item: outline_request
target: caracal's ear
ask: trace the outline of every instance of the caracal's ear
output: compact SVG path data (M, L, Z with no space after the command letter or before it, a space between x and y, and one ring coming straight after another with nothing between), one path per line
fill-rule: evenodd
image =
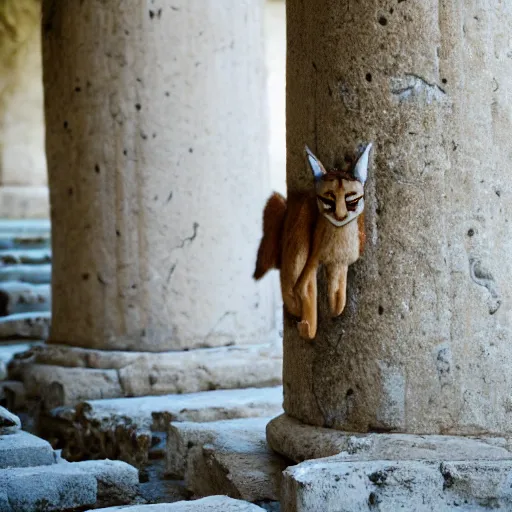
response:
M305 146L305 152L309 165L310 169L311 169L314 176L315 181L320 180L325 173L326 175L326 171L324 167L317 157L315 156L307 146Z
M364 150L358 159L354 168L353 173L354 177L358 180L364 185L367 179L368 175L369 154L372 147L372 143L369 143Z

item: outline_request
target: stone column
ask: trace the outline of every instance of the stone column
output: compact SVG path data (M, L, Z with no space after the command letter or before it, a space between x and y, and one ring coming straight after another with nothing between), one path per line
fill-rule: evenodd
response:
M275 334L272 288L256 285L251 278L261 227L261 212L268 189L266 103L262 29L263 1L248 2L189 0L144 2L133 0L112 3L95 0L62 4L51 0L43 2L43 51L47 145L53 228L53 315L49 342L89 349L146 352L161 352L225 346L269 343ZM264 384L269 376L229 377L229 357L224 358L224 374L217 378L200 369L204 383L176 387L177 391ZM271 380L280 380L279 360L272 359ZM127 377L130 395L148 392L152 386L136 391ZM159 365L166 357L145 355ZM146 365L136 370L148 380ZM205 354L206 366L216 358ZM117 364L114 355L106 367ZM239 373L252 374L240 366Z
M44 147L44 128L41 50L41 33L40 26L41 4L39 0L5 0L0 9L0 216L4 218L45 218L49 216L47 177Z
M471 1L460 4L430 0L423 2L385 2L377 0L354 2L321 1L313 3L287 0L287 184L289 193L313 187L302 155L306 142L326 165L331 166L363 141L375 141L366 200L367 247L364 256L349 271L347 307L340 318L329 319L323 275L320 279L318 335L312 343L299 338L294 319L286 315L284 335L284 407L287 414L269 426L269 444L294 460L328 455L349 447L340 441L335 449L310 436L308 445L298 431L306 425L356 432L398 432L412 434L501 435L512 433L511 387L512 271L510 227L512 219L512 188L509 177L512 119L510 102L512 63L509 35L512 22L512 6ZM313 436L330 431L310 429ZM392 450L387 457L399 457Z

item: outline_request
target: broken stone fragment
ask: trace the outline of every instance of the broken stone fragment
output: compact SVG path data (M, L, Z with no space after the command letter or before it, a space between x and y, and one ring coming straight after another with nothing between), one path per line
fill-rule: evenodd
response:
M21 421L17 416L13 414L3 407L0 406L0 435L2 435L14 433L21 429Z

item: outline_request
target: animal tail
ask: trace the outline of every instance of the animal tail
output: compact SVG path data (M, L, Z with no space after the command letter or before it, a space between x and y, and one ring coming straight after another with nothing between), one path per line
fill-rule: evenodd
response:
M271 269L279 269L281 264L281 242L285 216L286 212L286 200L281 194L274 192L268 200L264 209L263 218L263 236L259 246L255 271L252 278L259 280Z

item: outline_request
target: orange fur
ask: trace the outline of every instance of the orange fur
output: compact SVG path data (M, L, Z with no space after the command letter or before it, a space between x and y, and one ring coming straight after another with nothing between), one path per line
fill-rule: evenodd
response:
M284 304L289 313L299 318L298 329L303 338L312 339L317 335L317 272L320 265L326 268L329 306L332 316L338 316L343 312L346 302L346 285L348 266L356 261L363 252L366 239L364 217L364 186L368 161L367 152L363 178L359 179L360 175L334 169L327 172L315 156L307 149L310 165L315 177L315 193L290 195L288 200L275 192L268 201L264 211L264 234L259 248L254 278L259 279L271 268L280 269L281 290Z
M253 278L257 280L261 279L268 271L274 268L279 270L281 261L281 240L284 221L286 210L286 200L280 193L274 193L268 200L264 209L263 222L263 231L264 235L259 247L255 272Z

